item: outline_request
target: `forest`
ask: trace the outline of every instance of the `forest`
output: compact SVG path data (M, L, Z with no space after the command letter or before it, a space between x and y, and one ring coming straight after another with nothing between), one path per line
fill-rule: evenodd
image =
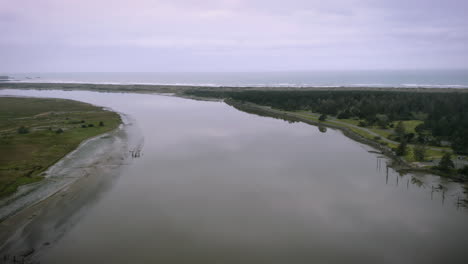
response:
M423 144L439 146L450 144L455 153L468 155L468 93L456 92L424 92L418 91L412 92L408 91L348 90L332 90L328 91L320 90L293 91L289 90L250 90L232 91L200 90L189 90L184 93L192 96L216 98L229 98L242 102L248 102L271 107L287 111L298 111L303 110L326 115L335 116L339 119L361 119L360 126L368 126L393 127L395 121L416 120L424 121L416 127L416 134L408 135L408 140Z

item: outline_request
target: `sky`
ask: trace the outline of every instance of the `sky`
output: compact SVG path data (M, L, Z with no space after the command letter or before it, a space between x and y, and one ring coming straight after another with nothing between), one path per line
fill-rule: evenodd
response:
M380 69L439 69L468 68L468 1L463 0L225 0L27 0L0 0L0 72L136 72L287 71Z

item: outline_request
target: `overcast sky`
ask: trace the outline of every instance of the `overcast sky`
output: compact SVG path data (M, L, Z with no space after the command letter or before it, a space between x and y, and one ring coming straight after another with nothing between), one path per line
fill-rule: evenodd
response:
M468 0L224 0L0 0L0 72L107 71L283 71L333 69L407 69L430 68L468 68Z

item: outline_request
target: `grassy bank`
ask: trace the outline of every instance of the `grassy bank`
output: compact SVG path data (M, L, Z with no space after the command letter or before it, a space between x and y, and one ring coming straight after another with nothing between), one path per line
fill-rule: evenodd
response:
M27 98L0 97L0 197L6 196L16 191L18 186L41 180L41 173L77 147L84 140L115 129L121 123L120 116L116 113L88 104L69 100L57 99Z

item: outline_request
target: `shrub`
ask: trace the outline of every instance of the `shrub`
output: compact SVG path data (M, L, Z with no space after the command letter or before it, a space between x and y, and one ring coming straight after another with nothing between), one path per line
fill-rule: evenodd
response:
M100 121L99 124L99 126L104 126L104 122L102 121Z
M465 165L464 167L458 170L458 171L462 176L463 174L463 178L468 179L468 165Z
M18 127L17 133L18 131L18 134L25 134L29 133L29 129L23 126L22 125L19 129Z
M94 124L88 124L88 127L94 127Z
M62 128L60 128L56 130L56 134L60 134L64 132Z
M463 168L459 169L459 173L464 175L467 176L468 176L468 165L465 165Z

